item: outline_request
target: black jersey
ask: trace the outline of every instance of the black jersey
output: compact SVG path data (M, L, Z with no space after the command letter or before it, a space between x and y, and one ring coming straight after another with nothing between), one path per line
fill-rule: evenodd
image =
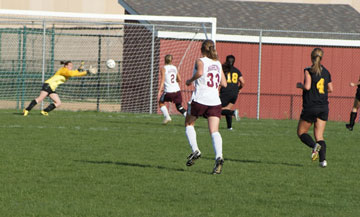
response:
M239 87L238 82L239 82L239 78L242 77L242 72L241 74L240 70L233 66L229 68L223 66L223 69L227 83L227 87L226 88L222 87L220 90L220 93L237 92L239 91Z
M329 85L327 84L331 82L331 76L329 72L326 68L322 66L322 71L320 76L316 75L316 73L312 73L310 72L310 68L305 68L303 72L308 71L311 77L311 86L310 90L303 90L303 108L308 108L328 106L329 102L328 101L328 91L327 86Z

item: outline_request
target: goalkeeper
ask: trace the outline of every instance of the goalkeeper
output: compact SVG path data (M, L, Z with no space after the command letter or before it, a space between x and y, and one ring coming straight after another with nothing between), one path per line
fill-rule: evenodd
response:
M80 66L77 70L72 70L74 64L70 61L62 61L59 63L63 65L52 77L45 81L40 92L40 94L36 99L32 100L28 107L23 111L23 116L27 116L33 107L44 100L48 95L53 102L48 107L41 111L41 115L48 116L48 113L61 105L60 99L58 95L55 91L57 87L67 81L71 77L79 77L87 75L87 73L96 74L96 69L90 66L89 70L84 70L84 63L82 62Z

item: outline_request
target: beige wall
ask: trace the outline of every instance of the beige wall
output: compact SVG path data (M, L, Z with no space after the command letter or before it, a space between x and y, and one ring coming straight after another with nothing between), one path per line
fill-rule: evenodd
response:
M122 6L118 2L117 0L0 0L0 8L3 9L33 10L53 11L60 12L72 12L95 13L120 14L124 14L124 10Z

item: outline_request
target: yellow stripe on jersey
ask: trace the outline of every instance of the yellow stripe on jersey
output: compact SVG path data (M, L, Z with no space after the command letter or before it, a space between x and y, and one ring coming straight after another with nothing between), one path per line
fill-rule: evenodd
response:
M84 76L88 73L85 71L83 72L79 72L78 70L70 70L64 67L63 67L59 69L52 77L45 81L45 83L48 83L50 87L53 91L55 91L57 87L65 82L71 77L79 77Z

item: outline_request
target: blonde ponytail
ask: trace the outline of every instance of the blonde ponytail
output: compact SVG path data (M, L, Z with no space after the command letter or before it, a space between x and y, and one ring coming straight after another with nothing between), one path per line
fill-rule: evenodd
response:
M211 40L205 40L202 44L201 51L203 55L213 60L217 60L218 58L217 51L216 51L214 42Z
M322 69L321 64L322 57L324 52L323 51L321 48L316 48L312 51L311 55L311 59L313 64L312 65L310 71L318 76L322 75L321 74Z

